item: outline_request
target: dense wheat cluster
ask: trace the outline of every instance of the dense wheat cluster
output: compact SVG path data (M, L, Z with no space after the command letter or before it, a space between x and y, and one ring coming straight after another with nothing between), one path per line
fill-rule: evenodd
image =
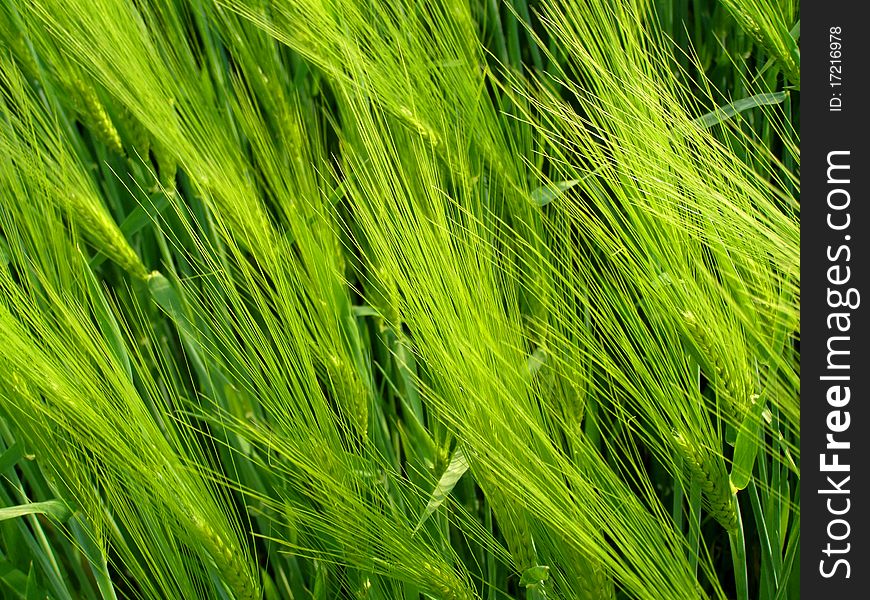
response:
M793 0L5 0L0 3L0 597L34 599L311 600L797 599L799 595L800 506L799 397L799 16Z

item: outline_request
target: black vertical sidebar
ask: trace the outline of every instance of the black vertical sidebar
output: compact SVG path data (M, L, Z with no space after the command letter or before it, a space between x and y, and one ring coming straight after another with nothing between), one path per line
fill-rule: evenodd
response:
M867 312L870 294L867 284L870 261L866 242L870 236L868 136L868 102L866 80L870 67L870 36L864 16L865 2L808 0L801 3L801 215L801 597L843 600L870 598L870 532L868 528L870 460L869 367L866 348L870 341Z

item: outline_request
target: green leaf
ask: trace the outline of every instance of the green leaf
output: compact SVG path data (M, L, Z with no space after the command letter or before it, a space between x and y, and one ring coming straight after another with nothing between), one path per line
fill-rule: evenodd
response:
M727 444L733 447L736 442L738 433L738 429L732 424L729 422L725 424L725 440Z
M152 201L151 207L147 207L143 204L138 205L124 220L120 225L121 230L128 240L135 234L142 230L146 225L150 225L154 220L169 204L169 199L167 195L161 193L148 196Z
M50 500L48 501L31 503L4 508L0 508L0 521L2 521L32 514L44 514L52 517L60 522L64 522L73 514L65 503L59 500Z
M351 308L354 315L358 317L378 317L382 315L378 312L375 308L365 305L356 305Z
M787 92L774 92L772 93L762 93L730 103L693 120L693 123L703 128L709 128L728 120L740 113L753 108L761 106L778 104L784 101L787 96Z
M20 444L15 443L5 450L0 456L0 473L4 472L16 464L25 456L23 448Z
M147 284L150 292L153 298L157 303L172 319L178 323L185 323L186 321L180 299L175 289L167 278L158 272L153 272L148 278Z
M526 600L546 600L547 598L545 590L541 584L535 584L527 587L527 591Z
M20 570L15 568L7 559L0 558L0 581L14 594L16 598L26 598L25 593L28 583L28 576Z
M523 587L527 587L540 584L549 578L549 566L543 565L536 565L525 570L522 574L520 580L520 585Z
M420 528L425 521L446 499L464 473L468 470L469 465L461 447L457 447L452 456L450 462L439 480L419 521L415 528L415 532Z
M87 269L87 282L93 298L92 309L100 329L115 356L127 375L128 379L132 379L132 369L123 334L120 326L105 295L91 269Z
M581 180L567 180L546 185L536 188L531 194L531 198L538 206L543 207L549 204L579 182Z
M210 370L202 358L201 346L194 327L185 314L184 307L179 292L165 276L155 270L148 277L147 284L151 295L154 300L175 325L197 375L205 381L213 398L219 398L223 389L214 385L215 378L221 378L220 371Z
M539 347L530 355L527 361L527 367L530 375L534 376L541 368L545 364L547 357L546 351L543 347Z
M80 550L87 560L92 575L103 600L117 600L113 583L110 575L105 551L97 542L93 530L80 513L69 520L68 526Z
M25 592L25 600L43 600L49 597L41 589L36 579L36 569L31 561L29 572L27 578Z
M736 492L745 488L751 480L753 468L760 443L760 439L762 419L762 413L764 409L764 402L758 398L754 398L752 406L740 426L735 444L732 469L730 477L732 489Z

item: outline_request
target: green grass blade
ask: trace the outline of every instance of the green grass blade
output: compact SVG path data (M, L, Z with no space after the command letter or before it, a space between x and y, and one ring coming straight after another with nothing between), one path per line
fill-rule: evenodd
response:
M783 102L789 93L786 92L771 92L758 94L730 103L697 118L693 122L701 128L710 128L733 118L739 114L754 108L761 106L775 105Z

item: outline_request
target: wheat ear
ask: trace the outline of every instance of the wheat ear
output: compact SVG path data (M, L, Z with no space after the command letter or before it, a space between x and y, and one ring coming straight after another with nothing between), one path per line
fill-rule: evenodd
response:
M709 513L728 531L735 531L738 525L736 509L728 478L724 466L721 461L717 461L712 454L691 443L681 433L674 433L675 445L689 474L700 486Z

